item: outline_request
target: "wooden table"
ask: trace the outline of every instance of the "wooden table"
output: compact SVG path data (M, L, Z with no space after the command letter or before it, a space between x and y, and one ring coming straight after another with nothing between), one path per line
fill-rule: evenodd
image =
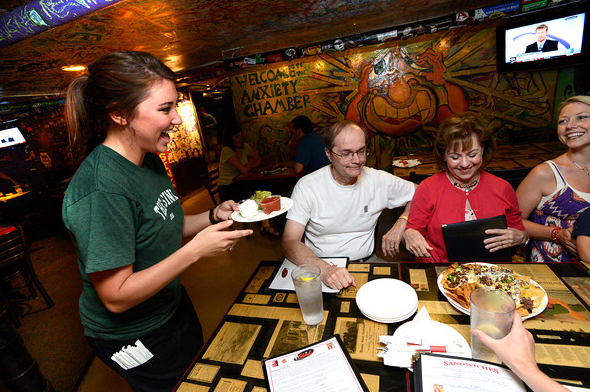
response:
M281 263L262 261L259 266L213 334L188 370L177 388L179 392L229 391L236 392L258 392L267 391L260 359L294 350L337 333L340 335L356 366L371 391L413 391L412 373L402 368L385 366L380 358L376 356L379 335L392 335L402 323L383 324L370 321L360 313L354 298L357 288L350 288L337 295L324 294L324 308L326 316L322 324L310 327L303 322L294 291L270 291L268 287ZM549 307L540 315L523 323L533 333L536 343L537 360L541 369L555 379L590 386L589 360L590 356L590 276L586 268L576 263L512 263L506 267L530 276L545 288L549 297ZM469 317L453 308L437 288L437 274L443 271L445 264L409 263L350 263L349 268L359 287L368 281L380 278L398 278L412 285L419 296L419 309L424 305L434 320L450 325L470 341Z
M558 142L548 142L534 143L523 145L503 145L497 146L495 155L491 161L485 168L489 170L497 170L518 168L533 167L547 160L552 159L566 152L566 148L562 143ZM393 157L391 161L406 160L416 160L420 161L420 165L413 167L397 167L391 164L391 173L402 178L409 178L410 173L414 172L418 174L433 174L440 171L437 166L431 151L426 151L402 156Z
M272 174L267 174L269 170L263 169L256 169L250 172L238 175L233 181L239 183L248 182L256 184L255 189L269 191L274 194L289 197L297 181L303 175L295 172L294 167L283 167L280 172Z
M297 179L303 175L296 173L293 167L285 167L280 169L282 170L280 172L272 174L267 174L270 170L256 169L250 172L241 174L234 178L234 182L249 181L264 181L271 180L296 178Z

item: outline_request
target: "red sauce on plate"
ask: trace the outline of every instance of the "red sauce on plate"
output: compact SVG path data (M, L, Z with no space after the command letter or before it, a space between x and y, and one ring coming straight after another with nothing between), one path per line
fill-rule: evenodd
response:
M262 200L260 204L264 213L266 214L270 214L270 213L275 211L279 211L281 208L280 196L272 196Z

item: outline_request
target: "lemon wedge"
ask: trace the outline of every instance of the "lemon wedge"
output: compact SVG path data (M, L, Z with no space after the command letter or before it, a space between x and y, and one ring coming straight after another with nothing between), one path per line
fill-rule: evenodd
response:
M301 281L309 281L313 279L313 277L301 277L301 279L300 277Z

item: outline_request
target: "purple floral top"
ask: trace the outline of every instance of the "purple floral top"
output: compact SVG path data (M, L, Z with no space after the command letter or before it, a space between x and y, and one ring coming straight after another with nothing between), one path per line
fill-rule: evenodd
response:
M574 222L580 214L590 206L590 203L584 199L572 188L567 183L559 171L556 164L551 161L546 161L561 178L564 185L551 199L546 201L541 207L533 211L532 221L545 226L568 228L573 227ZM531 262L571 262L573 255L563 248L561 244L550 241L531 240Z

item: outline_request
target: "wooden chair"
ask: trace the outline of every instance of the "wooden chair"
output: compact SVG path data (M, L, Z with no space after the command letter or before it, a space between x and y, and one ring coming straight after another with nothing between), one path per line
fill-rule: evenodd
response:
M217 182L219 177L219 169L215 168L210 171L208 171L204 174L203 179L205 183L206 188L215 206L220 204L218 192L218 186Z
M20 320L10 298L11 294L21 293L21 289L28 288L28 294L23 295L28 299L37 298L37 289L47 304L49 308L53 307L54 303L41 284L34 270L29 256L28 249L23 231L21 226L9 227L0 227L0 284L2 285L0 289L0 302L5 308L8 316L16 327L20 326Z
M433 174L419 174L415 172L410 172L409 179L409 181L415 183L415 184L419 184L425 179L431 176Z
M504 169L486 170L487 172L503 179L510 183L514 190L516 190L521 182L529 173L532 169L532 167L518 167L520 168Z
M219 205L221 201L219 198L218 183L219 174L219 170L220 169L216 168L209 171L203 175L203 179L205 183L206 188L215 206ZM248 229L249 227L247 223L242 223L243 229ZM245 238L250 239L250 235Z

